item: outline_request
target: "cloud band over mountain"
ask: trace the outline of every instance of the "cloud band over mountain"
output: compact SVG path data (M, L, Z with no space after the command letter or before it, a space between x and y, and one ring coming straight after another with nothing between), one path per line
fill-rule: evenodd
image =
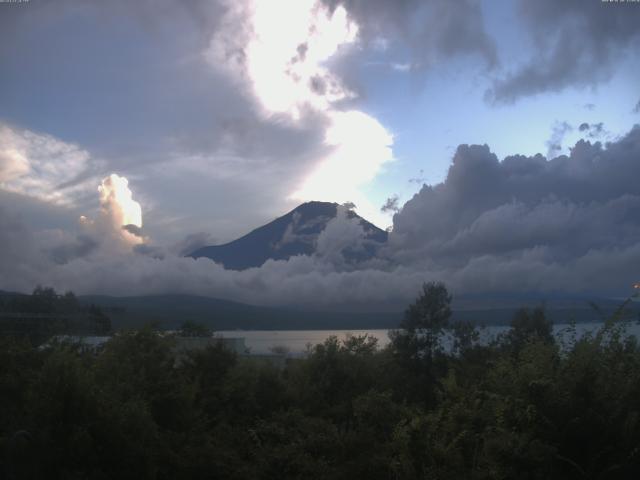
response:
M74 236L69 232L34 232L7 210L1 210L0 265L4 273L0 289L29 290L36 282L84 293L101 293L121 295L178 292L233 299L253 303L327 306L405 301L413 296L423 280L443 280L456 292L508 291L529 292L591 292L623 294L637 278L640 256L640 142L640 128L636 127L617 141L605 145L580 140L568 155L548 160L541 156L511 156L499 161L486 145L460 145L444 182L424 187L396 213L387 246L377 257L355 266L340 256L346 238L352 245L363 230L342 215L329 222L314 255L266 262L262 267L233 272L207 259L186 258L159 247L114 250L108 236L86 230Z

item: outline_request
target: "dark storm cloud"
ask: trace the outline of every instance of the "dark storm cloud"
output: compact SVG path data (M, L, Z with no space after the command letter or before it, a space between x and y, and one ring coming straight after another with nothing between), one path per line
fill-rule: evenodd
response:
M516 280L529 288L559 287L561 282L550 275L561 271L565 288L586 287L587 279L599 288L618 288L632 282L637 273L623 261L640 260L640 184L636 181L640 173L640 128L636 127L623 138L606 146L581 140L573 148L569 156L561 156L548 161L542 156L512 156L499 161L486 145L461 145L457 150L445 181L435 186L425 186L395 215L392 239L394 254L399 262L423 261L431 264L431 268L441 268L459 278L465 271L495 280L493 287L510 289L507 272L515 274L516 270L527 277ZM618 271L617 276L596 278L598 267L604 272ZM482 264L483 272L475 271Z
M610 2L574 0L557 1L553 0L521 0L518 5L519 16L526 26L535 44L534 54L525 64L497 81L487 95L488 99L497 102L512 102L521 97L551 91L559 91L570 86L581 87L593 86L610 78L618 61L635 50L635 44L640 36L640 9L634 2Z
M484 28L481 9L479 3L471 0L452 2L444 0L403 0L391 2L384 0L324 0L323 2L332 9L342 5L359 26L361 39L369 46L381 41L399 42L410 49L413 64L429 66L435 60L449 58L456 55L479 55L491 66L497 62L495 45Z

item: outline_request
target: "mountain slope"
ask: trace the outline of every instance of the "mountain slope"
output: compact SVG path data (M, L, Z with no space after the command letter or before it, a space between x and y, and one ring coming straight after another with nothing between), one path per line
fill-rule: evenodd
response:
M252 305L207 297L173 294L130 297L115 297L99 295L80 296L81 303L98 305L108 315L115 329L128 328L138 328L147 323L156 323L161 329L176 329L186 320L201 323L215 330L245 329L249 330L362 329L383 329L396 328L403 316L404 305L385 311L373 307L366 311L337 311L300 307L273 307ZM574 320L578 323L603 321L602 313L606 318L620 306L621 300L586 296L550 296L521 294L515 295L496 294L492 296L472 295L458 295L454 297L452 321L469 321L477 325L508 325L519 307L532 307L544 305L547 318L556 323L566 323ZM628 319L635 321L640 313L640 304L629 305ZM601 314L589 306L590 301L596 303L601 309Z
M336 217L338 204L325 202L308 202L297 207L290 212L234 241L221 245L203 247L188 255L194 258L206 257L224 265L226 269L241 270L260 266L269 259L284 260L296 255L312 255L316 250L316 242L319 235L326 227L328 222ZM371 258L375 253L378 247L387 241L387 233L351 211L347 211L347 217L357 219L365 232L365 242L361 250L347 249L343 253L347 261L356 262Z
M374 328L395 328L401 319L401 312L357 312L323 311L302 308L258 306L214 298L189 295L168 294L162 295L123 297L116 297L100 295L90 295L79 297L83 303L99 306L110 317L114 329L129 328L138 328L146 324L155 323L160 329L177 329L185 321L197 322L216 330L246 329L251 330L357 329Z

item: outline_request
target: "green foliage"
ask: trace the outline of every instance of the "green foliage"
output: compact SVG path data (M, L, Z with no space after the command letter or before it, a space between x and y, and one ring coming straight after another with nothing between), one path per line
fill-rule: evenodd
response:
M515 479L637 478L640 463L640 348L619 320L609 321L596 333L579 338L568 329L563 344L557 344L542 310L520 311L513 320L511 329L495 343L481 346L472 324L449 324L449 295L441 284L427 284L418 300L409 309L401 329L392 333L393 343L381 350L375 338L364 336L331 337L310 349L304 358L289 357L282 368L252 357L239 356L219 342L176 358L175 338L148 328L116 334L98 354L64 343L40 350L23 341L0 336L0 466L3 478L130 479L220 478L227 479L390 479ZM452 335L453 348L444 349L443 336Z
M432 405L436 400L439 387L438 377L442 374L443 370L441 337L448 327L451 314L450 306L452 298L443 283L433 282L423 284L421 293L414 303L409 306L399 329L390 332L392 354L401 368L399 375L403 383L410 386L406 391L407 399L414 401L421 399L428 405Z
M33 343L42 343L53 335L69 334L74 335L103 335L111 332L111 322L101 309L93 305L82 305L72 291L59 295L53 288L37 286L31 295L3 293L0 297L0 335L11 335L29 338Z
M184 321L181 325L178 331L178 335L185 337L211 337L213 334L212 330L202 324L196 322L190 321Z
M34 290L32 295L15 295L7 296L2 305L2 309L6 311L17 312L45 314L61 314L76 313L81 310L81 306L73 292L67 292L61 295L57 294L53 288L38 285Z
M520 351L527 343L537 341L549 344L554 342L553 331L553 325L551 321L547 319L543 307L537 307L532 310L524 308L518 310L513 317L511 324L511 328L503 338L506 346L516 353Z
M435 354L441 350L440 338L444 330L449 326L451 296L443 284L432 282L423 285L421 294L414 303L409 306L400 325L400 329L392 332L392 343L397 355L409 366L419 370L425 367L429 368Z

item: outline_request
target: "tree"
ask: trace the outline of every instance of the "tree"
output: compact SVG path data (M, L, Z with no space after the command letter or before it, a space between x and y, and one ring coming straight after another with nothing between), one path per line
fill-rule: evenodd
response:
M453 352L459 355L463 355L469 352L478 342L480 337L480 333L474 324L469 321L458 321L453 323L452 327L453 341Z
M58 298L58 296L54 289L50 287L43 287L39 285L33 291L30 301L30 311L37 313L54 313Z
M211 329L202 324L193 321L187 320L182 323L178 332L179 335L183 337L211 337L213 333Z
M508 346L515 352L519 352L527 342L537 341L548 344L554 343L553 330L553 325L551 321L547 319L543 307L537 307L532 310L525 308L521 308L515 313L511 323L511 329L506 335L505 339Z
M445 329L449 326L449 320L451 316L451 310L450 306L452 298L443 283L437 282L423 283L421 295L409 306L400 325L400 329L392 332L392 342L397 351L408 360L420 363L424 361L430 363L435 352L440 350L440 338Z
M431 405L434 403L439 374L447 367L441 354L442 350L440 337L448 326L451 315L450 303L452 298L443 284L438 282L423 283L421 295L407 309L399 330L392 330L389 334L391 341L390 347L394 358L400 368L398 373L402 378L397 379L408 398Z

